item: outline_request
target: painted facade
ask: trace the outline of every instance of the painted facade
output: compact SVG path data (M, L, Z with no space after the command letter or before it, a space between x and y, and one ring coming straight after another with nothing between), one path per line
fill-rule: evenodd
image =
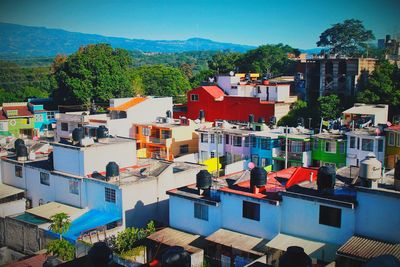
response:
M394 125L385 129L386 142L385 157L385 165L386 167L391 169L395 167L395 163L399 160L400 160L400 125Z
M35 122L33 113L29 110L26 102L19 103L3 103L0 115L0 135L7 136L12 136L17 138L22 137L28 137L32 138L34 135L34 120Z
M340 168L346 166L346 141L347 139L345 135L328 133L323 133L321 134L313 135L311 140L312 146L312 166L324 166L326 165L333 166L336 168Z
M45 105L51 103L52 99L29 99L28 102L28 107L30 111L34 114L34 121L35 135L38 136L43 135L45 132L53 130L53 125L57 124L56 123L56 116L59 112L55 108L49 109L46 108Z

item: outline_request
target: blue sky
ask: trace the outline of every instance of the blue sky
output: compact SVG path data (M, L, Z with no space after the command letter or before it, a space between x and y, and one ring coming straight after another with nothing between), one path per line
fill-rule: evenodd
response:
M400 0L339 0L335 1L299 0L241 0L136 0L124 1L44 0L0 0L0 21L25 25L42 26L86 33L92 33L110 36L158 40L162 39L171 40L182 40L194 37L200 37L219 41L253 45L258 45L270 43L283 43L300 48L313 48L321 32L333 24L348 18L354 18L362 20L367 29L372 29L377 38L383 38L387 33L400 35Z

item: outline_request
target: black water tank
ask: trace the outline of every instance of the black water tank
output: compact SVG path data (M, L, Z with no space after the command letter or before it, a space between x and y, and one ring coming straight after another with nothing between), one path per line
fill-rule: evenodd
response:
M317 180L317 184L318 190L323 190L321 191L332 189L334 188L336 177L336 172L334 168L330 166L322 166L318 169Z
M397 160L395 167L394 175L394 179L396 180L400 180L400 160Z
M106 166L106 176L108 179L110 178L119 176L119 167L117 163L115 162L109 162Z
M79 128L75 128L72 132L72 137L73 141L78 142L80 142L84 137L84 129L81 127L77 127Z
M24 140L20 139L16 139L14 143L14 147L16 150L18 146L21 145L25 145L25 144Z
M172 246L162 255L161 264L161 266L166 267L172 266L177 267L189 267L191 264L190 256L188 252L185 251L183 247L177 246Z
M206 170L201 170L196 176L196 187L203 190L208 189L211 187L212 179L211 174Z
M258 186L257 187L265 185L267 180L267 173L265 169L259 167L255 167L251 170L250 175L250 185L252 189L254 186Z
M303 248L296 246L292 246L288 247L286 252L279 258L279 267L311 267L312 265L312 261L310 257L305 253Z
M17 158L22 157L28 157L28 151L26 146L24 145L18 145L16 149L16 154Z
M88 257L93 266L97 266L101 267L112 266L113 264L113 253L112 251L105 242L97 242L93 244L88 253Z
M108 128L103 125L102 125L97 128L96 135L97 139L99 139L108 138L109 136L109 132Z
M254 123L254 115L253 114L249 114L249 120L248 118L249 122L250 123Z
M276 123L276 118L277 117L273 116L271 117L269 122L271 123L269 124L275 125Z
M265 123L265 119L262 117L261 117L258 119L258 123Z
M199 118L200 120L205 119L205 111L204 110L200 110L199 113Z
M172 114L171 110L167 110L166 113L166 117L168 118L172 118Z

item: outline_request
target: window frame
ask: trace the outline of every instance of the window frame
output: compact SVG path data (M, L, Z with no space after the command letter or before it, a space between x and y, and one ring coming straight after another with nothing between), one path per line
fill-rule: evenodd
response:
M208 133L201 133L200 139L201 137L201 143L208 143Z
M336 154L337 150L336 143L335 141L325 141L324 152L327 153ZM329 145L329 150L328 148Z
M189 145L187 144L182 144L184 145L180 145L179 150L180 148L180 154L190 153L189 152Z
M50 186L50 177L49 173L44 172L40 172L40 184L48 186ZM46 180L48 181L45 181Z
M320 205L319 208L319 224L337 228L341 228L342 222L342 209L339 208L322 205ZM337 218L332 218L335 217Z
M240 136L233 136L232 145L233 146L238 147L242 147L242 137ZM240 140L240 144L239 142L235 142L237 141Z
M205 221L208 221L209 219L209 209L208 205L202 204L203 203L194 202L194 218Z
M75 195L79 195L79 181L75 180L69 180L69 191L70 193Z
M191 102L198 102L199 100L199 94L190 94L190 98Z
M372 139L366 138L362 138L361 143L361 149L362 151L373 152L374 150L374 140ZM366 145L371 145L371 146L370 150L364 149L368 146ZM368 144L364 144L364 140L366 142L368 142Z
M395 138L396 136L397 135L393 132L389 132L388 137L388 146L395 146L396 142Z
M242 217L248 219L256 221L260 221L260 211L261 211L260 207L260 203L251 202L249 201L243 200L242 205Z
M349 147L349 148L356 149L356 145L357 139L355 136L350 136Z
M14 172L15 170L15 176L21 178L23 178L23 170L22 166L18 165L15 165Z
M61 127L61 131L68 132L69 130L69 126L67 122L61 122L60 127Z
M116 190L113 188L105 187L105 201L109 203L116 203Z
M268 138L261 138L260 141L260 149L264 150L268 150L272 149L270 147L270 143Z

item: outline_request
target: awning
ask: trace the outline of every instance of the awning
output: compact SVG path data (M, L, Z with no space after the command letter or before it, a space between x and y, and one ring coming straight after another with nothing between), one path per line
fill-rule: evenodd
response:
M282 251L286 251L288 247L293 246L298 246L303 248L306 254L313 258L328 262L334 260L336 251L339 245L321 242L311 240L290 235L280 233L274 238L269 242L267 243L267 247L277 249Z
M114 214L100 211L96 210L91 210L78 217L77 219L73 220L67 233L62 236L69 240L76 241L80 237L82 233L89 231L101 226L104 226L110 223L121 220L121 216L118 216Z
M256 255L260 256L264 255L266 251L268 240L248 235L228 230L224 229L220 229L215 232L209 236L205 238L207 241L226 246L230 247L246 252Z
M26 212L34 215L44 219L51 220L50 217L57 214L61 213L65 213L69 216L71 217L75 215L78 215L84 211L83 209L78 208L63 204L56 202L49 202L49 203L30 209L26 210Z
M0 199L2 199L11 196L19 194L24 192L24 190L11 186L3 184L0 184Z
M147 239L169 246L181 246L187 251L191 253L195 253L201 250L199 247L193 246L196 241L200 241L198 240L202 238L198 235L192 234L174 229L167 227L148 236Z

